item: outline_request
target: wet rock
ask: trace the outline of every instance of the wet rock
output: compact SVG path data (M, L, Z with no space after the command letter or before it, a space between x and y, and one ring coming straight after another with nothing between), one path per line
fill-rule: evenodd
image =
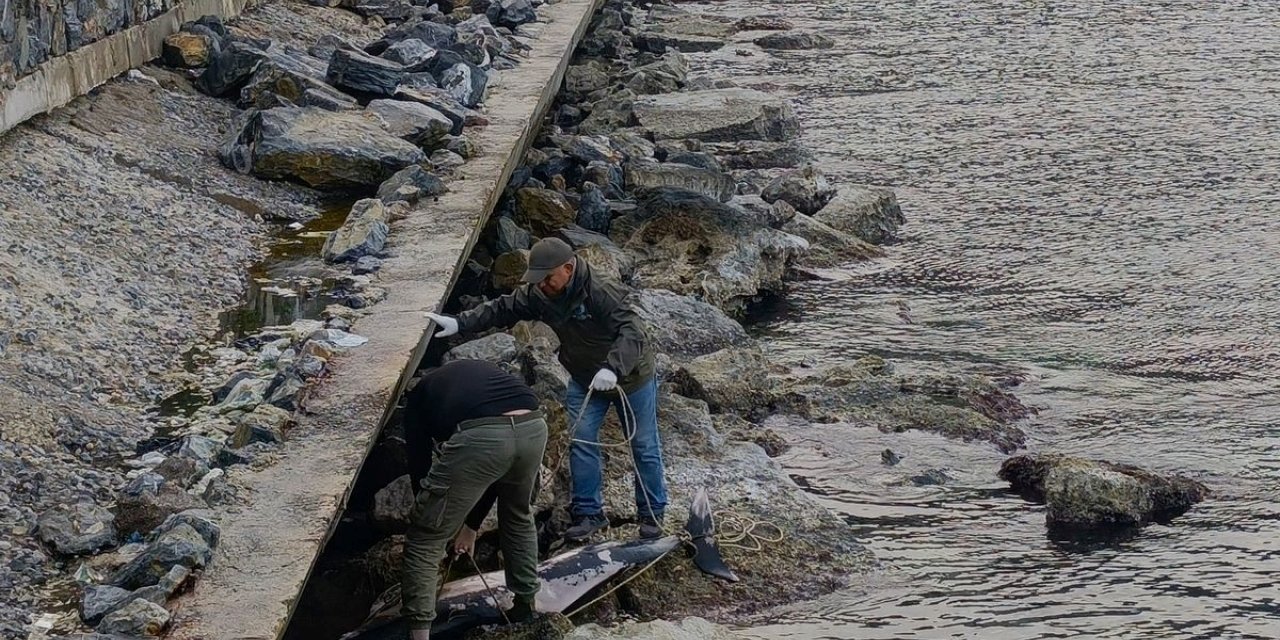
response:
M634 308L645 321L655 346L660 352L678 356L691 357L711 353L727 347L744 344L748 341L748 336L740 324L727 316L717 307L691 297L663 290L643 290L638 292Z
M801 129L789 101L756 90L736 88L641 96L634 99L632 108L639 125L653 133L656 138L677 139L691 138L709 142L736 141L742 139L755 139L771 141L784 141L797 137Z
M881 454L881 463L887 466L895 466L902 460L902 456L894 452L890 449L885 449Z
M522 278L528 267L529 253L523 249L502 254L495 258L491 270L492 286L499 291L509 291L518 287L523 283Z
M544 237L574 222L576 214L572 206L561 193L547 189L523 188L516 191L516 204L515 221L539 237Z
M654 30L640 32L634 38L634 42L637 49L650 53L661 54L671 50L687 53L709 52L722 48L726 43L721 38L696 35L683 34Z
M396 43L387 48L380 56L405 67L425 68L437 54L436 50L417 38L410 38Z
M118 634L128 636L159 636L167 626L170 620L170 615L167 610L156 604L143 599L136 599L105 616L97 627L98 632L104 634Z
M1000 478L1009 482L1012 488L1027 499L1047 504L1046 523L1051 531L1066 533L1099 529L1140 526L1153 522L1165 522L1184 513L1209 494L1208 488L1196 481L1179 475L1161 475L1134 466L1053 454L1014 456L1003 463L999 472Z
M820 210L836 196L836 188L831 185L822 172L813 165L809 164L797 170L785 173L772 180L759 195L766 202L773 203L779 200L785 200L800 212L811 216Z
M218 388L213 391L212 396L212 401L216 404L224 402L237 385L241 382L255 377L254 372L248 371L240 371L233 374Z
M515 338L509 333L496 333L460 345L447 352L442 358L444 362L462 359L481 360L498 364L502 364L514 362L518 353L518 348Z
M905 220L893 191L889 189L846 184L839 193L814 215L815 220L858 237L867 242L878 244L892 239Z
M156 584L167 575L173 566L180 565L190 569L203 568L212 559L212 550L198 531L186 524L179 524L148 545L147 549L117 571L112 577L110 583L123 588L136 589Z
M378 190L377 196L385 204L391 204L395 202L406 202L413 203L424 197L436 197L446 192L448 188L441 179L428 172L419 165L412 165L398 172L381 185Z
M907 480L915 486L935 486L944 485L953 480L942 469L928 469L921 473L912 476Z
M659 188L648 191L639 199L637 211L613 220L611 237L636 259L636 281L646 288L661 288L684 294L691 294L731 312L741 311L746 303L762 293L781 290L788 263L809 248L804 239L746 221L733 209L706 196L676 189Z
M700 194L723 202L732 198L736 190L736 184L732 178L720 172L682 164L649 162L631 162L625 167L625 178L628 188L636 191L661 187L671 187Z
M331 263L353 261L361 257L380 253L385 245L389 232L390 213L381 200L374 198L366 198L355 203L342 226L328 236L322 250L324 261Z
M727 628L710 622L702 618L690 617L677 622L658 620L647 622L630 622L614 627L605 627L592 623L577 627L564 636L564 640L642 640L738 640L742 637Z
M237 91L246 84L267 56L265 52L255 47L241 42L233 42L211 58L206 69L195 81L196 88L206 94L216 97L221 97Z
M782 18L770 16L747 16L738 20L735 24L735 30L740 31L780 30L789 30L795 27L793 24Z
M803 263L817 267L830 267L845 263L884 256L883 250L859 238L836 229L803 214L798 214L781 227L784 231L806 239L810 244L810 253L802 259Z
M127 603L134 597L131 591L108 585L89 585L85 587L80 608L82 619L91 626L97 625L103 617Z
M483 102L488 82L488 77L484 70L469 62L464 61L454 65L441 73L439 81L439 87L464 106L473 108Z
M496 228L494 248L496 253L501 254L512 251L527 250L532 246L532 237L512 219L507 217L499 217L496 223Z
M365 94L389 97L394 94L406 72L405 66L390 60L373 56L358 50L339 49L334 51L327 70L327 78L335 86Z
M396 534L406 532L409 522L409 516L414 504L414 495L410 476L406 474L398 478L375 494L372 510L372 515L375 526L384 533Z
M115 546L117 541L114 515L108 510L89 501L80 501L73 505L60 505L42 514L37 522L37 535L45 543L51 546L59 553L67 555L82 555L96 552L102 549Z
M812 154L805 148L796 142L775 142L751 140L722 143L712 143L706 146L706 150L715 155L726 169L737 170L781 168L798 167L812 161Z
M587 182L583 184L576 220L577 225L590 231L603 234L608 234L612 214L604 193L593 183Z
M729 200L728 204L738 210L743 215L759 225L781 229L797 215L796 210L785 201L781 200L771 203L766 202L758 196L750 195L739 195ZM803 237L808 238L800 234L794 234Z
M291 417L288 411L264 403L255 408L253 412L243 417L235 432L230 439L230 446L237 449L242 448L253 442L280 443L284 441L284 430Z
M834 40L822 34L802 31L792 31L790 32L769 34L755 39L754 44L766 50L800 50L829 49L834 46Z
M453 122L438 111L420 103L386 99L370 101L367 109L381 119L387 132L420 147L430 150L442 147L453 128Z
M717 430L729 439L753 443L760 447L769 458L776 458L789 450L791 446L784 437L771 428L763 427L747 421L733 414L716 414L713 418Z
M503 27L514 30L521 25L536 21L537 15L530 0L493 0L485 12L489 20L494 26Z
M677 367L669 377L675 391L684 396L706 402L712 412L734 412L744 415L773 404L775 383L768 375L773 368L759 349L734 347L697 357Z
M219 45L215 39L207 35L183 32L178 32L165 37L162 49L162 58L165 63L170 66L185 68L194 68L207 66L212 58L219 50Z
M379 184L404 167L424 161L425 157L420 149L383 131L375 120L352 112L332 112L314 108L278 108L257 112L246 118L245 124L220 150L220 156L229 167L269 179L295 179L318 189L361 188Z

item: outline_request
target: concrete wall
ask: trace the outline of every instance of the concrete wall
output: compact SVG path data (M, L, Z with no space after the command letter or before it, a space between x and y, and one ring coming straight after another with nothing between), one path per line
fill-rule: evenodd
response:
M0 0L0 134L31 117L63 105L117 75L159 57L164 38L177 31L182 24L208 14L228 18L239 14L250 0Z

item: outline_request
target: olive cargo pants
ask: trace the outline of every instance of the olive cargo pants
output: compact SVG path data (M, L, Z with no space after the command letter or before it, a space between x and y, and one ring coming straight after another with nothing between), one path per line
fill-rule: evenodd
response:
M439 579L439 565L449 542L461 528L468 513L492 484L496 489L500 545L505 561L506 586L515 596L531 603L539 587L537 572L537 534L531 505L548 436L547 426L539 410L525 415L482 418L459 423L457 432L440 448L412 510L404 551L402 583L402 611L411 629L428 629L436 616L436 598Z

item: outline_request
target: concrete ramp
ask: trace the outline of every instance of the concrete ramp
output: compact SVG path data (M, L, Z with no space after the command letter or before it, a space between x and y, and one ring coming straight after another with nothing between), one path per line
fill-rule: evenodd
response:
M422 314L442 306L511 173L517 165L559 89L566 66L601 0L567 0L539 9L541 23L524 28L538 33L530 51L517 70L505 72L487 99L488 126L468 132L483 153L464 164L450 183L450 192L433 203L423 203L392 227L388 258L379 273L378 286L388 289L388 297L354 325L353 332L370 338L369 343L338 358L329 377L313 389L298 423L275 463L259 470L234 469L231 473L246 503L219 510L222 538L215 559L191 592L175 602L173 638L214 640L273 639L282 636L313 565L336 526L362 464L427 344L427 321Z

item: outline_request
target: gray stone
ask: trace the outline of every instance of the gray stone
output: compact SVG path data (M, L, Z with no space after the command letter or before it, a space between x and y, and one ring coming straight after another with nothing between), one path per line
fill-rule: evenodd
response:
M338 189L368 187L379 184L402 168L425 161L424 152L411 144L384 132L377 122L354 112L332 112L314 108L277 108L252 113L220 150L220 155L228 167L269 179L295 179L318 189Z
M377 272L382 266L382 260L371 256L364 256L357 260L352 269L353 274L358 275L373 273ZM299 371L306 377L311 377L318 375L318 371L310 374L304 373L299 365ZM321 362L321 367L323 367L323 362Z
M322 36L307 50L308 54L320 60L330 60L334 52L339 49L355 49L354 45L338 34L327 34Z
M381 532L392 534L402 533L408 528L409 516L414 504L414 495L410 475L403 475L375 493L373 505L371 514L375 525Z
M460 62L447 69L440 75L439 86L449 95L468 108L474 108L484 100L488 79L487 75L484 70L468 62Z
M424 68L433 60L437 53L435 49L429 46L421 40L414 38L410 38L396 43L387 48L380 56L406 67Z
M496 224L495 243L495 253L500 254L507 253L511 251L528 250L532 244L532 239L529 233L519 226L515 221L508 217L499 217Z
M356 202L341 227L329 235L322 250L323 259L331 263L353 261L363 256L376 254L382 251L389 233L390 213L380 200L373 198L367 198Z
M482 115L463 105L450 94L436 86L408 85L402 84L397 91L395 99L418 102L434 109L448 118L453 126L450 135L461 135L464 125L471 126L487 121Z
M618 131L610 134L611 144L625 155L625 160L646 160L654 157L656 153L656 144L634 131Z
M287 371L278 374L267 401L271 406L288 411L294 411L299 409L298 396L305 386L304 381L295 372ZM265 405L261 405L254 412L258 413Z
M147 536L149 540L154 541L168 532L180 526L188 526L198 532L201 537L211 549L216 548L220 541L220 528L212 519L213 513L205 509L190 509L169 516Z
M365 17L371 17L375 16L387 21L398 22L410 18L414 12L414 5L407 0L356 0L348 5L353 12Z
M612 214L607 201L602 191L594 183L586 182L582 186L576 221L577 225L585 229L598 233L608 234Z
M761 192L760 197L767 202L771 203L781 200L785 200L800 212L809 215L814 215L836 196L836 188L831 185L822 172L810 163L799 169L787 172L773 179Z
M429 160L432 166L437 169L450 170L464 165L466 161L459 155L446 149L439 149L432 153Z
M518 350L515 339L510 333L495 333L463 344L453 348L441 358L445 362L462 359L482 360L498 364L510 363L515 360Z
M270 384L270 380L265 378L245 378L238 381L218 407L219 413L228 413L232 411L250 411L265 400L265 396Z
M170 620L170 615L166 609L152 602L142 599L135 599L104 617L96 629L99 633L135 636L159 636L167 626Z
M590 113L579 126L579 131L584 134L607 134L630 126L635 119L634 104L638 97L637 93L629 89L623 89L590 104Z
M190 569L203 568L212 558L212 550L198 531L187 524L179 524L150 543L143 552L116 571L109 583L127 589L135 589L157 584L168 575L173 566L180 565Z
M604 235L573 224L557 231L558 236L575 249L575 254L590 264L596 273L606 275L620 282L630 282L634 272L634 262L633 258Z
M485 14L494 26L503 27L514 30L521 25L536 21L537 15L530 0L492 0Z
M834 40L822 34L809 32L797 31L796 32L774 33L757 38L752 42L761 48L771 50L798 50L829 49L834 46Z
M378 198L385 204L391 204L395 202L406 202L413 203L424 197L435 197L441 195L447 191L447 187L441 179L428 172L419 165L413 165L398 172L380 186L377 193Z
M207 35L181 32L168 35L164 40L162 50L162 60L169 66L185 68L195 68L207 66L220 49L217 40Z
M572 206L562 194L549 189L523 188L516 191L516 204L515 221L528 229L537 237L544 237L575 221L576 213Z
M570 65L566 70L564 78L564 90L577 95L585 95L606 88L611 84L607 66L602 62L594 60L589 60L581 64Z
M117 535L114 515L108 510L89 501L80 501L73 505L58 505L40 516L37 525L37 534L41 540L63 555L78 555L93 553L117 545Z
M455 28L449 25L427 20L407 22L388 31L383 38L369 45L365 50L373 55L379 55L395 43L410 39L416 39L437 50L447 49L457 41L457 36Z
M625 179L628 189L636 191L661 187L672 187L700 194L722 201L727 201L733 197L736 191L736 183L732 178L722 172L681 164L649 162L629 162L625 168Z
M734 347L697 357L677 367L668 378L677 393L690 398L705 401L712 412L733 412L746 416L756 410L768 407L774 400L774 383L769 377L771 365L759 349Z
M845 263L884 256L883 250L855 236L833 228L806 215L798 213L781 227L784 231L806 239L810 244L810 253L802 259L804 263L816 267L830 267Z
M109 585L89 585L85 587L80 609L82 619L91 626L97 625L102 618L111 612L129 602L134 597L130 591Z
M644 95L634 99L632 109L641 126L650 131L658 138L679 139L690 138L710 142L736 141L742 139L754 139L782 141L798 137L800 130L799 122L790 104L786 99L750 89L720 89L674 94Z
M613 164L621 163L624 159L622 155L613 145L608 137L602 136L561 136L550 136L550 142L560 149L567 155L582 164L587 164L598 161Z
M845 185L839 193L814 215L815 220L851 234L868 242L878 244L892 239L905 220L895 195L890 189L857 185Z
M438 111L420 103L388 99L381 99L370 101L367 109L381 119L387 132L427 150L432 150L442 147L453 128L452 121Z
M212 58L204 72L194 82L197 89L211 96L220 97L239 90L255 72L261 63L267 59L266 53L250 45L239 42L232 42Z
M154 472L165 478L168 482L180 487L188 487L196 480L200 478L203 474L208 472L208 468L189 458L178 456L171 456L155 468Z
M291 419L291 414L282 408L268 404L257 406L254 411L242 418L230 441L231 448L242 448L254 442L278 443L283 441L285 429Z
M264 109L282 105L296 105L303 102L306 92L321 96L337 103L351 101L349 97L325 83L325 62L291 47L274 45L266 51L266 57L239 93L238 105L244 108L255 108Z
M143 488L132 491L124 491L117 498L115 509L117 530L125 537L135 532L146 533L151 531L171 515L191 509L205 507L204 503L173 483L163 482L156 487L153 479ZM155 474L146 474L155 478L163 478Z
M461 157L468 160L478 156L480 154L480 150L477 144L473 139L463 136L450 136L445 148L457 154Z
M184 586L191 575L190 569L181 565L175 565L170 570L160 581L157 586L164 593L166 598L172 597L175 594Z
M775 228L781 228L796 217L797 213L795 209L785 201L780 201L773 203L768 203L758 196L752 195L740 195L732 198L727 204L742 212L743 215L764 226ZM803 234L795 234L807 238Z
M726 42L722 38L651 30L638 33L634 39L636 48L642 51L658 54L666 53L669 49L685 53L694 53L715 51L725 46Z
M636 311L645 321L655 345L660 352L678 356L691 357L711 353L727 347L745 344L749 339L743 327L715 306L688 296L680 295L670 291L645 289L639 292L634 307Z
M208 468L212 468L217 465L217 461L224 445L217 441L203 436L187 436L182 439L177 455L189 458Z
M998 471L1000 478L1009 482L1012 488L1028 499L1046 504L1046 523L1051 531L1067 533L1075 531L1087 532L1098 529L1141 526L1153 522L1166 522L1182 514L1209 495L1208 489L1200 482L1178 475L1161 475L1134 466L1053 454L1017 456L1006 460Z
M685 165L697 167L707 170L718 172L723 172L723 168L713 155L705 153L693 151L675 151L668 154L663 161L669 163Z
M750 140L722 143L711 143L706 146L706 150L714 154L725 168L732 170L783 168L797 167L812 161L812 155L806 148L795 142L775 142Z
M335 86L365 94L388 97L393 95L407 71L404 66L390 60L373 56L357 50L337 49L333 54L328 66L327 77Z

